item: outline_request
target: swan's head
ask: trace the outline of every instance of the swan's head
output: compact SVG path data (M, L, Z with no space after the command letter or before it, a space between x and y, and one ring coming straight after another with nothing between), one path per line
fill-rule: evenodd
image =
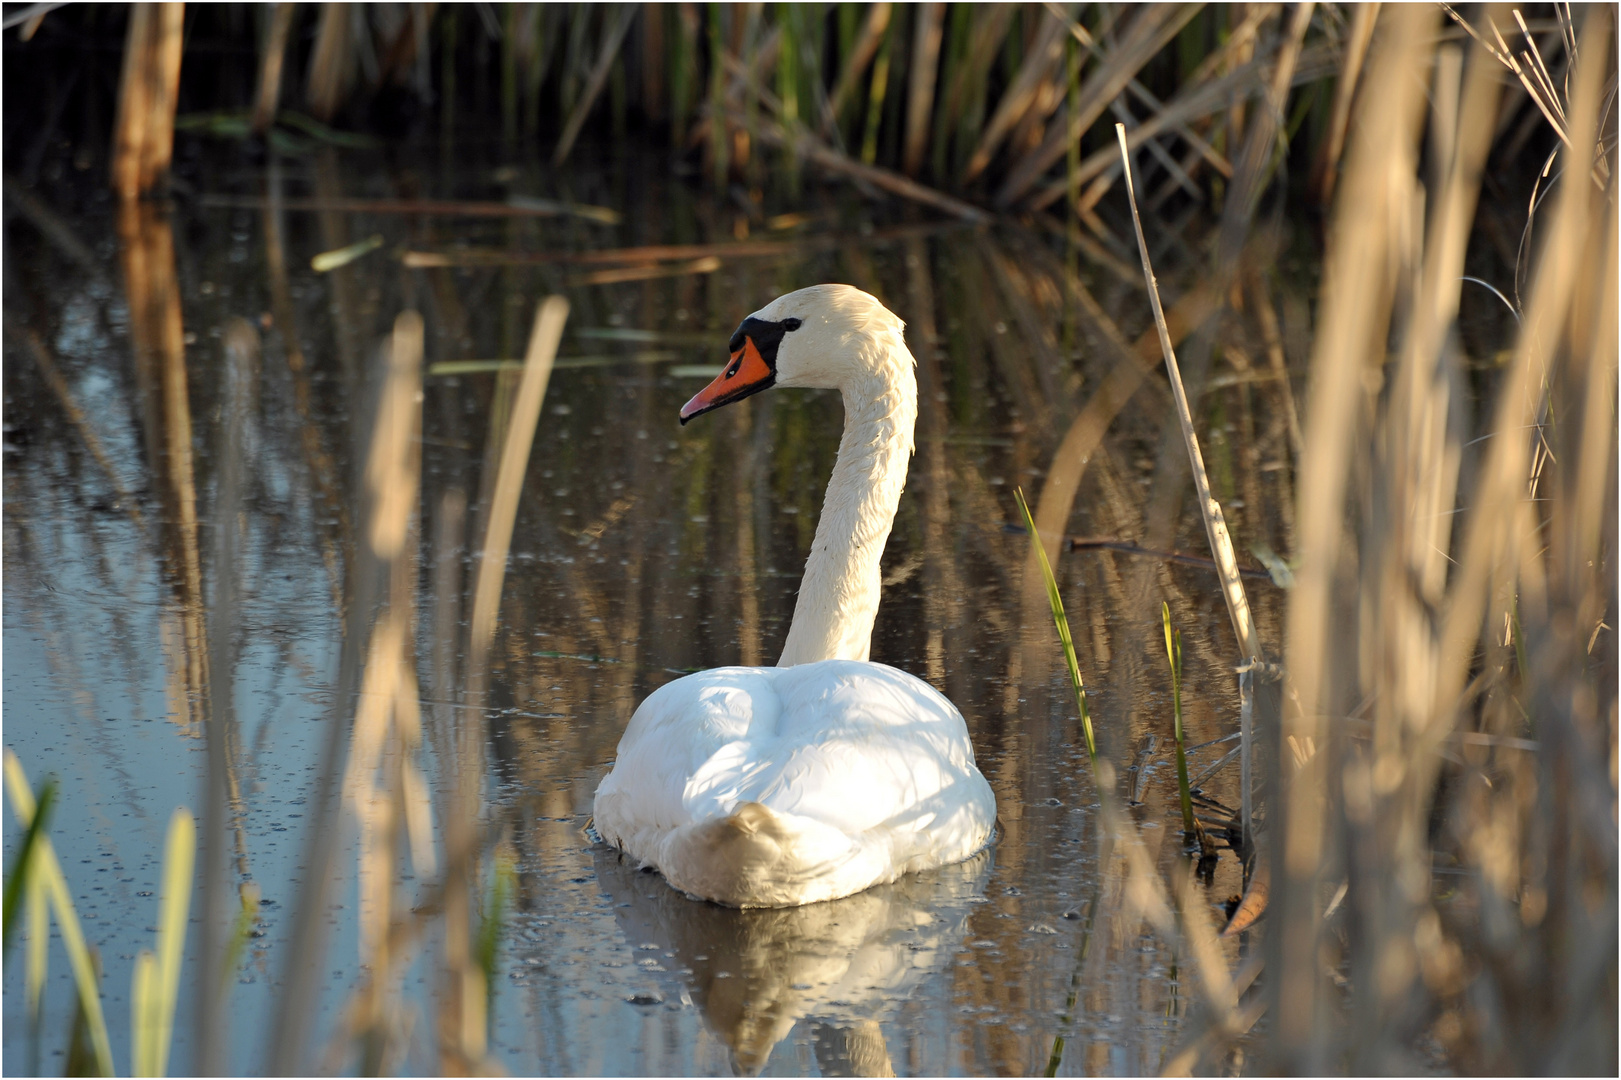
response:
M681 422L774 386L840 389L898 363L910 367L912 358L903 341L904 323L873 296L850 285L822 284L785 294L742 321L729 343L730 360L719 376L680 409Z

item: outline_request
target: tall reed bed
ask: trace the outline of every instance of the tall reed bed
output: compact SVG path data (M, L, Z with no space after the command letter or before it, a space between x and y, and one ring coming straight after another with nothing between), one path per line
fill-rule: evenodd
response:
M1261 845L1254 891L1234 925L1246 925L1271 900L1264 935L1265 984L1241 1009L1219 975L1205 990L1211 1024L1167 1064L1170 1071L1208 1069L1219 1049L1268 1008L1274 1017L1262 1042L1268 1067L1291 1073L1414 1071L1436 1047L1463 1070L1614 1071L1617 712L1614 642L1617 316L1613 11L1555 12L1567 60L1560 84L1517 10L1518 44L1507 45L1504 11L1476 12L1478 26L1449 11L1472 44L1447 42L1442 12L1411 6L1383 13L1370 31L1367 70L1347 119L1346 162L1333 209L1300 450L1297 567L1283 639L1287 702L1281 718L1260 717L1269 808L1263 835L1253 837L1247 763L1243 834ZM1524 85L1560 141L1549 163L1556 190L1532 208L1519 335L1505 366L1482 383L1469 377L1454 325L1505 69ZM1216 563L1232 566L1219 506L1211 498L1143 245L1144 266ZM1034 538L1070 667L1075 658L1039 534ZM1252 664L1264 655L1234 607L1235 637ZM1157 883L1146 882L1138 911L1153 924ZM1118 818L1103 842L1132 843Z
M1536 212L1520 331L1507 365L1471 392L1452 329L1505 70L1487 48L1435 43L1445 16L1431 8L1383 10L1373 35L1330 230L1303 432L1297 584L1290 597L1284 653L1292 688L1280 736L1272 926L1267 929L1272 1061L1282 1071L1398 1072L1413 1067L1412 1040L1427 1030L1464 1071L1614 1071L1616 916L1615 446L1616 260L1613 9L1559 11L1568 57L1555 188ZM1514 33L1502 10L1474 12L1471 34L1489 41ZM1325 897L1345 882L1340 918L1324 919ZM1324 964L1347 973L1349 995L1327 981ZM1528 32L1518 50L1542 61Z
M508 156L565 162L583 141L607 146L640 130L656 134L722 188L737 181L756 205L763 185L794 194L806 167L967 217L977 208L1025 211L1053 207L1107 236L1095 209L1120 175L1107 125L1124 122L1151 178L1154 208L1177 193L1197 203L1221 202L1230 187L1247 206L1274 171L1274 128L1292 139L1304 126L1330 184L1341 145L1322 83L1359 50L1361 24L1333 7L1261 5L1029 5L801 3L766 5L641 4L369 5L359 8L281 3L262 7L141 4L130 7L113 167L119 191L148 191L164 183L176 106L193 121L210 115L221 132L256 135L284 148L299 145L309 120L384 133L494 134ZM32 40L71 45L76 35L102 32L103 22L61 11ZM213 48L181 56L182 18L186 39L254 50L258 64L224 65Z

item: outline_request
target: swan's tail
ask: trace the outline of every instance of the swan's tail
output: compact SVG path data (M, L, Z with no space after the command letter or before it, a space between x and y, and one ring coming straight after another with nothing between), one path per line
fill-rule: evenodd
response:
M776 811L756 801L738 804L729 816L685 826L671 834L658 864L671 884L692 894L735 907L784 907L834 898L873 884L872 851L837 829L805 817Z

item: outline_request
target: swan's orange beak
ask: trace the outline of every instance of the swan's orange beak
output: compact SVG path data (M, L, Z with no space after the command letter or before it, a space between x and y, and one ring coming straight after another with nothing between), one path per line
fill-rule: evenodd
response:
M707 386L687 402L680 411L680 419L682 424L697 416L766 389L774 385L776 373L762 356L753 336L744 336L742 347L733 352L725 369Z

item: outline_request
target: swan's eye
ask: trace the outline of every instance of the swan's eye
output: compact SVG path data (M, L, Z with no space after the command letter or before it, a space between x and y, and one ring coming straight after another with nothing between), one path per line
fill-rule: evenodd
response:
M802 326L802 320L795 318L789 318L782 321L781 325L785 331L790 332L795 331Z

